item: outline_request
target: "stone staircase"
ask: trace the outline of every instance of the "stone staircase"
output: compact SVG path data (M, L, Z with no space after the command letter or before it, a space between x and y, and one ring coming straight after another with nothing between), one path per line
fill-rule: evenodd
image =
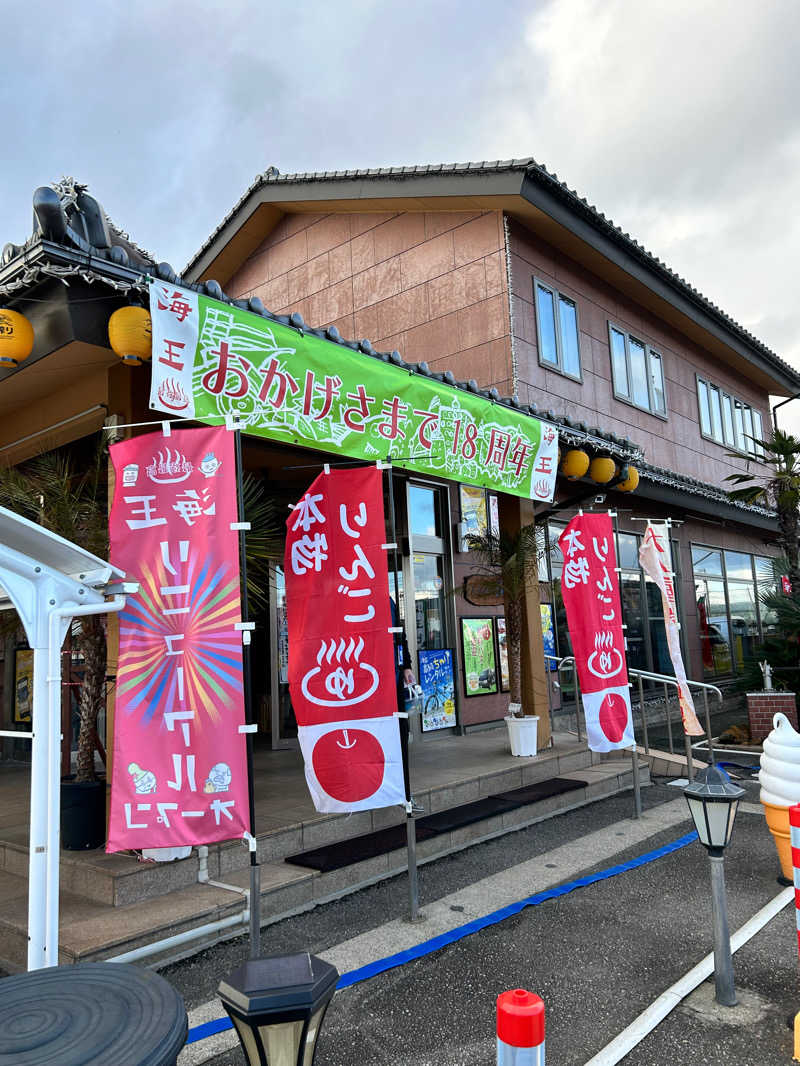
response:
M209 924L243 915L249 883L249 853L240 842L208 846L208 882L198 882L200 867L197 848L188 859L171 863L143 863L127 854L61 852L60 963L107 959ZM585 786L458 828L417 844L419 864L632 787L631 757L613 758L595 755L573 739L561 743L533 759L504 759L505 768L482 773L440 772L443 783L418 788L413 778L415 800L429 813L445 811L494 794L555 777L585 779ZM323 874L285 862L286 856L404 822L404 814L398 807L349 815L313 816L258 834L258 857L261 868L261 924L269 924L405 871L405 848ZM25 968L27 949L27 847L19 841L0 841L0 966L12 973ZM144 960L154 965L189 955L222 938L247 932L244 922L167 948ZM640 760L642 786L650 782L647 763ZM405 887L398 889L397 904L401 914L406 902Z

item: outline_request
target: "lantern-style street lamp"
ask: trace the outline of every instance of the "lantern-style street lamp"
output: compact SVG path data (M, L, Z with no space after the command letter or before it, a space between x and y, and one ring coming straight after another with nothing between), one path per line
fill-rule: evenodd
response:
M732 784L717 766L713 765L695 776L694 781L685 788L684 792L700 841L708 850L711 866L712 902L714 942L715 998L718 1003L727 1006L736 1006L736 999L730 943L723 865L724 851L729 842L739 802L746 790Z
M249 1066L312 1066L317 1039L327 1007L334 994L339 975L335 967L308 953L267 957L246 962L219 984L218 994L236 1029Z

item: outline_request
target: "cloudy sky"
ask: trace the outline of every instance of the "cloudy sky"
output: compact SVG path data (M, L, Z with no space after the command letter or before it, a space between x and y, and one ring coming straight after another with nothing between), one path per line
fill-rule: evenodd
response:
M800 239L800 136L798 40L800 5L796 0L764 0L760 5L722 0L472 0L327 0L191 0L140 0L135 4L82 0L65 8L46 0L5 1L3 62L0 96L5 125L0 204L0 245L29 235L32 190L67 174L87 183L115 222L152 253L181 269L257 174L274 164L283 172L534 156L792 364L800 368L800 313L796 296Z

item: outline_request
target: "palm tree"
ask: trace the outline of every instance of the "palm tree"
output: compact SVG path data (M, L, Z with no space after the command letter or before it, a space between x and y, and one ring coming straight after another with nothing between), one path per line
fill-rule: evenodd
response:
M269 571L271 562L283 562L286 532L285 519L288 510L285 502L268 493L265 481L252 473L246 473L243 479L243 506L245 520L250 523L251 528L246 537L247 595L250 613L266 610L268 603Z
M88 457L74 449L59 449L41 454L18 467L0 468L0 504L34 521L102 558L108 558L108 485L107 450L101 434ZM84 673L78 696L80 721L76 779L79 783L95 780L94 761L97 719L105 701L106 661L106 639L104 619L100 616L88 616L80 619L76 646L84 662Z
M481 597L495 600L502 598L505 603L509 669L510 703L523 706L521 656L525 596L538 581L538 562L544 550L542 530L534 524L528 524L513 533L487 531L467 536L467 543L473 558L473 571L468 581Z
M755 444L763 453L764 469L742 474L733 474L724 479L740 486L728 492L731 499L747 503L761 503L776 508L779 528L779 542L788 563L788 572L794 594L800 594L800 548L798 544L798 532L800 528L800 438L794 436L776 428L770 440L755 440ZM741 458L737 453L730 453L732 457Z

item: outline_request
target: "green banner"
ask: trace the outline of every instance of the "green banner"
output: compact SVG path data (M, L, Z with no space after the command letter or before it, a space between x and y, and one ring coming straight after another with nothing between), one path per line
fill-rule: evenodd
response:
M151 408L208 422L236 413L245 433L369 461L392 457L393 463L410 470L539 500L552 500L557 466L557 434L555 428L500 404L354 350L175 286L151 282L153 337Z

